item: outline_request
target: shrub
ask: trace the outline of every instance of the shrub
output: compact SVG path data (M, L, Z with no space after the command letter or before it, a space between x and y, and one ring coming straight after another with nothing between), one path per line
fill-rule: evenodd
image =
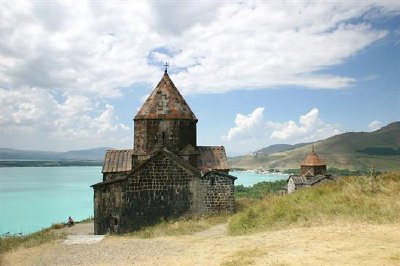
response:
M286 185L286 180L276 180L278 181L268 182L269 181L260 182L256 184L251 187L245 187L242 185L235 186L235 197L238 198L242 198L244 197L256 199L260 199L271 193L276 193L284 189Z
M61 223L55 223L57 224L52 224L51 228L54 229L61 229L65 227L65 224Z

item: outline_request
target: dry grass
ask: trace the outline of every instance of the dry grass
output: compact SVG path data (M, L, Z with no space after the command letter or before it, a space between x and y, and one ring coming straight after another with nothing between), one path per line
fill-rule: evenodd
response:
M151 238L165 236L192 235L191 234L208 229L212 226L226 222L228 219L228 215L209 215L207 216L190 216L182 217L177 219L165 220L155 225L146 227L142 229L132 233L126 234L136 236L142 238Z
M48 228L28 235L18 235L0 236L0 255L1 255L9 251L14 250L21 247L25 247L26 248L35 246L52 241L58 239L62 238L66 235L63 233L61 233L51 229L52 228Z
M52 224L51 229L61 229L65 227L65 224L61 223L55 223L57 224Z
M0 236L0 255L12 250L22 247L32 247L58 239L62 238L66 236L66 232L58 230L66 227L66 224L62 223L55 223L50 227L28 235L14 234L16 235L6 235ZM79 223L83 223L92 222L94 218L90 217L78 222Z
M366 177L351 177L343 178L336 182L301 190L289 195L279 196L275 195L269 196L259 201L239 201L240 211L230 219L229 229L232 235L236 235L268 230L280 229L288 227L306 227L316 225L323 223L325 224L333 222L346 221L377 223L393 223L400 222L400 174L383 174L372 180Z
M231 258L221 263L222 266L238 266L253 265L256 259L262 256L267 255L266 251L258 247L259 248L249 248L237 251L231 257Z

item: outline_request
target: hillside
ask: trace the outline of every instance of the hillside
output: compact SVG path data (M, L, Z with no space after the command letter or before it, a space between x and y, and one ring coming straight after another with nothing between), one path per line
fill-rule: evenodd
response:
M305 146L311 143L302 143L293 145L289 144L275 144L259 150L253 153L256 155L268 155L280 152L290 151L291 150Z
M267 168L288 169L299 168L301 163L310 150L313 144L316 151L326 162L328 167L343 168L358 170L365 170L373 164L378 170L387 171L400 170L400 122L394 122L374 132L350 132L334 136L327 139L298 146L293 149L272 153L265 153L257 152L251 155L248 155L230 158L229 161L231 168L242 168L246 169L257 168ZM268 148L259 150L268 150Z
M112 148L102 147L97 148L73 151L61 152L44 151L28 150L22 150L3 148L0 149L0 159L10 161L15 160L22 161L20 160L31 161L44 160L49 161L72 160L84 160L101 161L104 159L105 151Z

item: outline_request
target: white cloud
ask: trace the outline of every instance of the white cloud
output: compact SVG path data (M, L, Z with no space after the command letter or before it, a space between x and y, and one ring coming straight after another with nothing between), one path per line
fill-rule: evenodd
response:
M227 135L222 137L223 139L228 140L232 140L242 135L246 135L255 130L263 123L263 114L264 108L262 107L257 107L251 114L247 115L237 114L236 116L235 123L235 127L230 129Z
M132 133L131 128L119 122L117 117L114 112L114 107L108 104L104 106L98 106L94 112L95 105L90 99L80 95L68 95L64 101L59 101L45 90L40 88L22 88L18 90L1 89L0 94L2 98L1 127L4 140L11 140L1 144L6 147L11 147L25 148L26 143L21 139L29 139L35 137L35 143L28 143L29 147L39 149L43 147L60 150L66 150L72 147L78 148L85 147L111 145L131 145L128 141ZM120 143L123 138L125 141Z
M50 94L44 90L36 87L32 88L23 87L17 90L10 90L0 89L0 95L2 103L1 106L1 128L4 133L12 135L16 130L25 130L32 131L40 129L42 130L46 130L52 127L51 125L55 115L53 111L58 108L58 104Z
M300 116L298 123L292 120L284 122L275 122L264 119L263 108L258 106L251 114L247 115L238 114L235 120L235 127L230 129L227 135L222 137L229 150L235 153L241 153L250 152L273 144L282 143L292 144L304 142L310 142L327 138L334 135L342 133L340 124L330 124L323 121L319 116L319 111L316 107L306 114Z
M184 40L174 40L170 45L179 47L182 52L172 57L172 64L184 65L188 67L187 72L180 72L174 77L186 92L209 93L240 89L247 89L286 86L301 86L313 89L338 89L347 87L356 82L355 78L328 74L317 73L331 66L343 63L349 57L356 54L369 45L385 37L386 31L373 29L369 24L363 23L353 24L348 21L352 18L359 17L371 7L364 3L359 6L342 2L328 3L291 3L258 4L241 4L222 7L214 23L206 26L198 25L188 30L183 36Z
M271 139L293 143L296 142L309 142L321 139L327 138L333 135L339 134L341 133L339 125L333 125L326 123L321 119L319 117L319 110L315 108L311 110L311 111L304 115L300 116L298 125L292 120L282 123L268 122L268 127L273 130L270 136Z
M398 5L385 2L311 2L305 1L264 3L258 2L226 3L202 2L143 2L95 3L88 1L73 2L67 1L41 2L18 1L1 3L4 10L1 26L2 34L2 75L4 87L15 88L23 86L56 89L73 94L80 94L98 97L116 97L122 94L121 89L135 83L149 82L153 84L158 80L162 61L169 60L173 68L180 70L173 77L185 93L217 93L240 89L266 88L290 85L318 89L334 89L346 87L357 81L352 77L318 73L331 66L343 63L348 58L386 36L387 31L372 28L367 19L373 13L375 17L398 14ZM173 50L173 55L156 49L161 47ZM363 22L354 22L364 16Z
M375 131L381 128L382 124L380 121L374 120L376 121L372 121L368 126L369 130L371 131Z
M371 22L375 19L399 14L400 6L392 2L383 1L339 2L312 2L306 1L284 2L180 2L103 2L81 1L1 1L1 62L2 104L1 125L3 132L8 133L7 141L23 142L23 136L17 140L16 129L36 134L39 138L67 138L86 143L103 140L103 146L106 137L122 131L124 135L127 127L119 122L111 105L105 105L112 98L124 96L124 88L137 84L154 84L159 80L163 62L168 60L171 66L171 76L183 94L220 93L234 90L276 88L283 86L300 86L312 89L342 89L358 82L354 77L329 73L329 67L341 64L389 34L385 29L375 28ZM233 139L258 125L256 120L246 126L247 121L252 117L238 117L236 127L226 135L226 139ZM290 136L306 126L288 122L286 130L284 125L277 129L276 138ZM114 139L120 141L129 137L115 135ZM259 110L254 116L262 114Z
M147 64L146 56L153 45L159 45L160 41L158 34L151 32L148 18L151 11L147 5L139 3L129 3L112 5L87 2L74 2L62 1L49 3L45 2L22 2L17 3L7 2L1 5L6 9L3 13L6 17L2 19L2 52L1 57L4 67L1 74L4 78L4 86L12 88L17 88L22 86L41 87L49 90L54 88L72 94L82 94L100 97L115 97L121 95L120 87L126 87L133 83L153 80L158 72L156 68Z

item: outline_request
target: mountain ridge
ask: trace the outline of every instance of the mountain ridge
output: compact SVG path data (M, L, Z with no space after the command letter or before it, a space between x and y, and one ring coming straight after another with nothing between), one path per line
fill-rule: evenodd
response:
M24 160L28 161L43 160L53 161L66 160L80 160L103 161L106 150L113 148L108 147L97 147L90 149L74 150L63 152L46 151L32 150L22 150L10 148L0 148L0 160Z
M248 169L261 168L268 169L272 168L279 169L295 169L299 168L301 163L314 146L316 151L327 163L329 167L357 170L364 170L374 165L378 170L389 171L396 171L400 170L400 121L396 121L373 132L348 132L336 135L325 139L310 143L302 143L298 146L294 148L298 144L280 147L292 147L293 149L286 150L273 153L260 153L260 151L271 150L272 145L245 156L230 157L229 161L231 168L241 168Z
M310 144L311 143L301 143L297 144L274 144L256 151L254 153L259 155L263 154L270 155L268 154L273 154L279 152L283 152L291 150Z

